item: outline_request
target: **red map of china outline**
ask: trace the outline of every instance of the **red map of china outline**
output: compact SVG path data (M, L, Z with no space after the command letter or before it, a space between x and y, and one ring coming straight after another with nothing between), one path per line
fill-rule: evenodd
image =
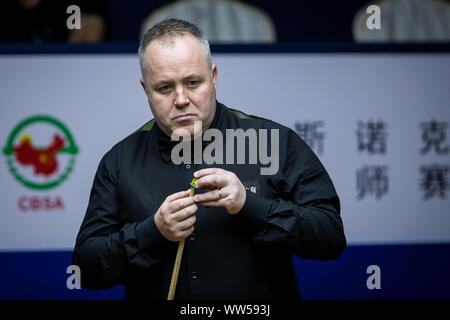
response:
M48 176L56 172L58 168L58 163L56 155L58 151L64 149L65 141L59 134L54 134L52 143L46 148L37 148L32 145L32 138L28 135L23 135L20 139L19 145L13 148L15 153L15 157L18 162L23 165L32 165L34 169L34 174L38 175L40 174Z

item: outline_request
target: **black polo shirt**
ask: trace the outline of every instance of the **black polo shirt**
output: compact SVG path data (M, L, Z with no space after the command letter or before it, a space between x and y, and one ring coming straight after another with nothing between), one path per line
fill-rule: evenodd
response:
M236 156L233 164L227 163L224 148L223 164L173 164L170 155L174 143L164 134L153 120L114 146L100 161L91 192L88 207L77 238L72 263L81 267L81 283L84 288L101 289L124 283L126 299L167 299L171 276L178 244L164 238L154 223L154 215L166 197L176 192L188 189L195 171L208 167L218 167L234 172L247 188L246 201L241 211L234 215L228 214L224 208L198 206L194 233L186 239L175 299L298 299L300 295L293 262L293 253L301 258L330 260L338 257L347 245L340 216L340 203L331 179L315 154L294 131L272 121L247 115L218 103L211 128L219 129L226 138L226 129L271 129L279 129L279 171L273 175L261 175L260 167L268 167L258 162L250 165L247 156L245 164L237 164ZM269 140L268 155L273 151ZM209 190L195 190L203 193ZM209 143L204 141L203 148Z

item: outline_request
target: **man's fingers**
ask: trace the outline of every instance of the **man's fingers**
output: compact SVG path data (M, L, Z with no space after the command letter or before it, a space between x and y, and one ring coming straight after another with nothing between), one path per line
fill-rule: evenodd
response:
M178 227L178 228L180 231L184 231L188 230L193 227L196 221L196 217L194 214L187 219L183 221L179 222Z
M195 203L191 205L175 213L174 212L173 219L175 219L177 221L183 221L193 216L197 212L198 208L198 207Z
M166 202L172 202L178 199L183 198L189 195L189 189L187 190L178 192L170 195L166 198Z
M217 174L213 174L205 176L201 178L196 182L196 186L199 188L219 188L224 186L227 184L227 180L225 175Z
M192 234L194 230L194 226L191 227L185 230L179 232L178 237L176 240L177 241L179 241L186 238Z
M227 201L229 200L225 200L228 194L226 188L222 188L224 189L221 189L222 193L220 196L219 192L219 188L205 193L195 195L194 199L196 202L200 202L202 205L207 206L222 207L226 207Z
M226 170L219 168L206 168L204 169L199 170L195 172L194 173L194 177L198 178L202 178L201 177L213 174L222 174L226 172Z
M197 194L194 196L194 200L197 202L201 202L203 204L208 201L214 201L225 198L228 195L226 187L221 189L221 196L219 193L219 189L211 190L211 191L199 194Z
M185 197L179 198L172 201L167 204L167 209L172 213L174 213L194 203L193 197L191 197L187 194Z

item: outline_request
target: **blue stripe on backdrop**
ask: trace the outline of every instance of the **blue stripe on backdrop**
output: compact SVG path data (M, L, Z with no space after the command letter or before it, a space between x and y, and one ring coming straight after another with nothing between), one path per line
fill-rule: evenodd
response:
M0 299L4 300L8 299L53 299L57 300L62 299L124 299L123 286L118 286L108 290L102 290L96 291L83 289L79 290L75 289L69 290L66 285L66 280L71 275L66 273L67 268L71 263L72 251L54 251L50 252L0 252Z
M295 264L303 299L446 299L450 299L450 244L425 244L423 245L391 245L349 246L337 260L331 261L320 261L295 259ZM56 252L0 252L0 300L17 299L124 299L124 289L122 285L106 290L93 291L84 289L67 290L66 281L69 276L66 272L67 267L71 264L71 251L60 251ZM372 275L365 272L370 265L377 265L380 269L380 281L381 289L368 289L365 282Z
M331 261L296 260L297 275L304 299L435 299L450 299L450 244L418 244L416 245L381 245L349 246L337 260ZM367 289L366 281L374 272L367 273L367 267L373 265L379 266L381 277L381 289Z
M387 44L358 44L351 42L285 42L287 43L265 44L223 44L211 45L212 54L221 53L231 54L236 53L240 54L245 53L395 53L399 54L410 53L446 53L450 52L450 43L409 43ZM112 43L89 44L47 43L0 43L0 55L23 54L137 54L139 44L136 42L110 42Z

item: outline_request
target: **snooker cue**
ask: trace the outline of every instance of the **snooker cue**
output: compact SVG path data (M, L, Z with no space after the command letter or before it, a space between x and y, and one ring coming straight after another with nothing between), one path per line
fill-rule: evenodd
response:
M182 257L184 249L185 239L182 239L179 243L177 252L174 266L171 281L168 295L167 300L173 300L175 293L176 286L180 268L181 264ZM190 196L194 196L194 190L195 190L192 186L190 189Z

